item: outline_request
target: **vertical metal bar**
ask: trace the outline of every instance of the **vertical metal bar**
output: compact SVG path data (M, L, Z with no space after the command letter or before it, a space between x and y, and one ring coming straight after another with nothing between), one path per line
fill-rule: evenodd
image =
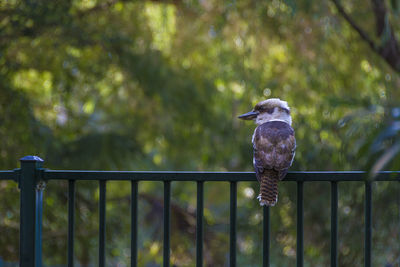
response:
M229 266L232 267L236 267L236 221L237 201L237 182L233 181L234 182L230 182L230 257Z
M137 217L138 211L137 213L138 207L138 182L136 181L131 181L131 267L136 267L137 265L137 255L138 247L137 249L138 229L138 215Z
M366 181L365 184L365 252L365 267L370 267L372 263L372 252L371 254L372 246L372 185L370 181Z
M338 240L338 190L338 185L336 181L332 181L331 184L331 249L331 267L337 267L338 265L338 252L337 248Z
M165 181L164 184L164 235L163 262L163 266L165 267L169 267L170 265L170 211L171 189L171 182L169 181Z
M270 210L268 206L264 206L263 209L263 257L262 266L265 267L269 267L270 265L270 256L269 252L270 248Z
M74 211L75 203L75 180L69 180L68 183L68 248L67 255L68 267L73 267L74 265L74 242L75 220L75 209Z
M204 199L204 195L203 191L204 187L204 182L202 181L198 181L197 184L197 207L196 216L197 220L196 227L196 267L202 267L203 265L203 219Z
M35 224L36 229L35 248L36 252L35 259L35 266L42 266L42 228L43 208L43 189L45 188L38 189L40 188L37 188L36 193L36 226Z
M100 267L104 267L106 262L105 251L105 244L106 234L105 236L106 230L106 181L100 179L99 184L100 195L99 206L99 258L99 265Z
M40 254L41 256L41 248L35 248L35 244L36 238L41 240L42 236L36 236L36 224L41 222L36 222L36 212L37 208L36 204L36 190L37 170L35 169L42 167L43 160L35 156L27 156L20 159L21 167L21 174L19 182L19 187L21 191L20 196L20 262L19 267L31 267L35 266L35 257Z
M304 252L304 239L303 228L304 213L303 188L303 181L298 181L297 184L297 253L296 257L297 263L296 267L303 267L304 259L303 260Z

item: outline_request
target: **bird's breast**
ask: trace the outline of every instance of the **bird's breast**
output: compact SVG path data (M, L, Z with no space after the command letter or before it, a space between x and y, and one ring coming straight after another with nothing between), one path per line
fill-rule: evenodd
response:
M253 137L253 143L264 147L271 145L278 146L285 140L294 135L294 131L292 127L288 123L281 121L271 121L260 125L256 128Z

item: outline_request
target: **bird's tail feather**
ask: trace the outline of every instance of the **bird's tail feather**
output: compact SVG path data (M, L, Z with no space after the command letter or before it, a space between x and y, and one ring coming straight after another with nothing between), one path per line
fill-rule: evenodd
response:
M278 172L271 170L270 170L261 176L260 189L260 194L258 197L261 206L275 206L278 200L278 186L277 184L279 179L278 178Z

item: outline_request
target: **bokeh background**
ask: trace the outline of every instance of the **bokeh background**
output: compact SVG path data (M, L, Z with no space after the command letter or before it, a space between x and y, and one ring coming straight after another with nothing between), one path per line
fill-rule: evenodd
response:
M120 0L65 0L43 1L4 0L0 2L0 169L17 169L19 157L36 154L45 160L45 167L54 169L240 171L252 171L252 155L251 136L255 125L237 120L237 115L249 111L258 101L277 96L291 105L298 146L292 170L364 170L373 172L379 170L399 170L400 64L399 36L400 32L400 0L340 1L280 0L265 1L171 0L126 1ZM381 182L373 187L373 266L400 266L400 184L396 182ZM305 184L305 266L328 266L330 257L330 188L327 182ZM339 266L361 266L363 262L364 183L339 184ZM229 183L205 183L205 231L204 260L206 266L227 266L229 257ZM171 261L174 266L195 266L196 187L193 182L172 183L172 220ZM162 183L142 181L139 185L139 266L153 267L162 265ZM130 187L128 182L108 182L107 190L107 266L128 266L130 258ZM43 240L44 261L47 266L66 266L67 211L67 183L51 181L45 189ZM238 266L261 266L262 211L256 199L258 183L238 183ZM271 266L294 266L296 257L296 189L293 183L281 183L279 204L271 210ZM98 238L98 183L78 181L76 215L76 266L97 266ZM18 262L19 195L16 183L1 181L0 186L0 258L7 262Z

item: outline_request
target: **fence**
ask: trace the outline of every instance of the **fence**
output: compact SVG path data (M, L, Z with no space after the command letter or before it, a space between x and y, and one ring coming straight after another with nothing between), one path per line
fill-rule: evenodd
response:
M99 202L99 267L105 266L106 188L106 181L127 180L131 182L131 266L137 267L138 209L138 182L143 181L162 181L164 185L164 214L163 267L170 267L170 216L171 182L188 181L197 182L196 263L197 267L203 266L203 224L204 182L213 181L230 182L230 234L229 267L236 267L236 219L237 197L237 183L245 181L256 181L255 175L251 172L146 172L124 171L83 171L49 170L43 168L43 160L35 156L26 156L21 159L21 169L6 171L0 171L0 180L13 180L19 184L20 196L20 267L42 266L42 213L43 193L45 182L49 180L68 180L68 267L74 266L74 227L75 184L75 180L99 180L100 197ZM380 172L374 181L365 180L364 172L359 171L343 172L289 172L284 181L297 182L297 266L302 267L304 262L303 229L303 216L304 212L303 199L303 186L305 182L323 181L331 183L331 266L338 266L338 182L360 181L365 183L365 209L364 266L371 267L372 207L372 183L382 181L400 181L400 172ZM262 267L269 267L270 231L270 216L268 207L263 207L263 252Z

